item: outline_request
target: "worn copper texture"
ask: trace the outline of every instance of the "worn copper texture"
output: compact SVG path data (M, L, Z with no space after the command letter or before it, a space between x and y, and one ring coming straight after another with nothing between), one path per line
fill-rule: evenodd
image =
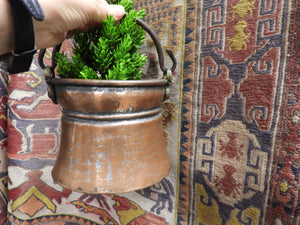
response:
M55 89L57 101L63 110L61 138L59 154L52 173L54 181L65 187L79 192L92 193L121 193L140 189L155 184L168 175L170 168L170 162L166 147L166 142L163 135L161 105L165 98L166 93L167 81L163 80L119 81L83 80L68 79L52 79Z

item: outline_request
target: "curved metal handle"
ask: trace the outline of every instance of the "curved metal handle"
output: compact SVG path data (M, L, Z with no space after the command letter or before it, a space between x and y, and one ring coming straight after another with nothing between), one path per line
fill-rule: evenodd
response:
M38 58L38 62L41 68L44 69L50 65L45 65L43 59L46 52L46 49L42 49L39 51ZM53 48L52 55L52 65L50 67L54 70L57 64L56 63L55 56L57 51L58 53L61 47L62 43L58 45L57 45Z
M159 40L155 33L151 28L151 27L147 25L144 21L138 18L135 18L136 21L138 25L140 25L151 37L156 47L157 53L158 55L160 68L164 74L166 74L168 70L164 66L164 58L163 49ZM177 63L174 55L172 51L170 50L166 50L173 63L172 67L169 69L173 72L176 68Z

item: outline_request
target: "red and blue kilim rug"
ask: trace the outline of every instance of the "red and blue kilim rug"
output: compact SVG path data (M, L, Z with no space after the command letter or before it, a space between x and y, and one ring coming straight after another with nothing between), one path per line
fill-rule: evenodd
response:
M170 116L166 130L168 139L168 149L172 162L171 172L162 182L146 189L124 194L106 195L91 195L73 192L54 183L51 177L51 171L59 150L60 124L61 110L48 99L43 74L35 59L30 72L14 75L7 78L2 76L0 80L0 147L1 151L0 178L0 224L87 225L160 225L300 225L300 79L300 1L294 0L136 0L136 9L145 8L148 14L145 20L156 32L164 48L172 49L178 61L178 67L173 78L172 93L166 108ZM159 73L157 59L152 41L148 40L144 50L149 59L144 73L153 77ZM69 50L71 46L64 46L65 50ZM50 50L46 55L51 59Z

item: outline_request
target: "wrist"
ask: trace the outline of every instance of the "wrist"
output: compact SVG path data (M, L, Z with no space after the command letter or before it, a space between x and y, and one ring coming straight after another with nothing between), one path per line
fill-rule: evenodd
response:
M9 2L6 0L2 0L4 1L0 1L0 14L2 19L3 17L3 21L0 24L0 31L1 29L0 36L0 55L2 55L11 52L14 48L14 40L13 23L13 19L11 14Z
M33 24L33 17L38 20L43 20L44 16L43 12L39 5L38 0L8 0L10 10L7 10L11 13L12 23L11 29L13 30L12 38L13 42L13 51L9 54L2 57L1 64L1 69L6 71L10 74L18 73L28 71L30 67L32 60L33 56L36 52L35 42L35 38ZM4 36L4 41L7 40Z

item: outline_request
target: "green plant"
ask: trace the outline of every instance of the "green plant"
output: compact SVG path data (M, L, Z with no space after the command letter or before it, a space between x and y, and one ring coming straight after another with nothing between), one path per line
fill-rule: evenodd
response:
M79 32L73 35L74 45L73 52L74 54L71 60L67 57L65 53L56 53L57 68L57 72L61 78L99 79L116 80L137 80L142 78L141 68L146 62L146 56L139 52L141 46L144 42L145 38L145 31L136 23L135 18L143 18L145 15L144 9L137 12L133 9L134 0L111 0L110 3L123 5L128 14L118 23L116 23L112 16L108 16L106 20L103 21L100 27L96 28L92 28L87 32Z

